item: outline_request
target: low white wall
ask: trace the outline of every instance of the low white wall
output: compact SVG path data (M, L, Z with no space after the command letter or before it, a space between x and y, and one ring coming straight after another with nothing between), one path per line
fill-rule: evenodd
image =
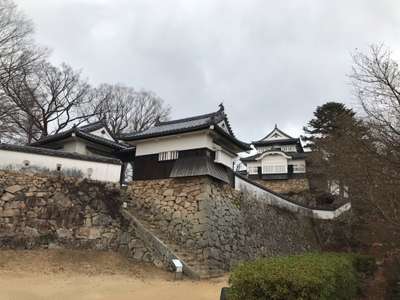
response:
M278 207L287 209L292 212L317 219L333 219L339 216L343 213L351 209L351 204L347 203L333 211L313 209L304 207L297 204L291 202L278 196L259 187L241 178L242 177L235 176L235 189L241 191L250 193L258 199L266 201L270 205Z
M0 168L10 167L18 169L24 167L24 161L29 161L29 166L49 169L51 171L57 170L57 165L61 163L61 171L67 169L73 169L80 170L85 178L90 178L94 180L115 182L119 182L120 178L121 165L102 162L89 161L69 158L59 157L48 155L36 154L16 151L12 151L0 149ZM92 170L92 174L90 176L90 169Z

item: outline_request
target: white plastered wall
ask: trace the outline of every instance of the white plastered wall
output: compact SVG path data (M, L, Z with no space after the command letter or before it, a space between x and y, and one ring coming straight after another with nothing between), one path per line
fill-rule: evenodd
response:
M262 164L261 162L263 173L287 173L287 169L288 163L287 158L281 155L276 154L274 155L265 155L262 159ZM266 168L267 170L268 168L272 168L275 170L274 171L269 172L265 172ZM280 171L276 170L278 168L282 168L282 171Z
M77 140L79 139L74 139L69 141L64 144L63 149L65 152L82 154L83 155L87 155L89 154L86 147L86 144L81 141Z
M213 150L215 149L215 147L212 139L207 133L203 132L202 133L182 135L171 136L163 138L147 140L142 141L136 145L136 156L140 156L152 154L157 154L161 152L172 151L181 151L194 149L207 148Z
M94 180L115 182L119 182L120 178L121 165L111 164L107 163L73 159L71 158L57 157L53 156L5 150L0 150L0 168L11 167L17 169L24 167L24 161L28 161L30 166L34 166L48 169L51 171L57 170L57 165L61 164L61 170L66 169L73 169L80 170L85 178L89 178ZM92 174L90 176L90 169L92 170Z
M218 150L215 154L216 154L215 161L217 163L219 163L228 167L232 169L233 167L234 161L238 157L227 152L222 150Z
M215 162L222 164L232 169L234 161L238 156L225 151L221 146L214 144L212 137L208 133L203 131L203 132L194 133L171 136L152 139L142 141L136 144L136 156L141 156L170 151L181 151L206 148L216 152L216 158Z
M104 128L101 128L97 130L91 132L89 133L106 139L107 139L111 141L115 141L114 140L111 136L106 129L106 128L102 127Z
M258 167L261 167L261 162L259 161L255 161L251 162L248 162L246 163L247 171L249 174L258 174Z

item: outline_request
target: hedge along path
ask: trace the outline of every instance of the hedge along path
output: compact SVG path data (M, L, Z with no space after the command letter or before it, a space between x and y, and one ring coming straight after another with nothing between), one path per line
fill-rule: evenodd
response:
M326 300L341 299L346 300L354 299L358 293L362 277L360 274L369 274L373 273L376 267L375 260L368 256L350 254L328 253L324 254L312 253L310 254L262 259L251 262L244 263L235 268L229 280L231 287L229 299L236 300L243 299L252 300L265 299L288 300Z

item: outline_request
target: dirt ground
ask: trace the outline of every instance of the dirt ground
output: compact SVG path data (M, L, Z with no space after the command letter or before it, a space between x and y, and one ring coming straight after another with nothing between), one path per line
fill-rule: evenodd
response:
M132 262L117 254L109 252L58 250L42 250L18 251L0 250L0 300L7 300L53 300L76 299L93 300L108 299L123 300L127 299L148 300L153 299L172 300L214 300L219 299L221 287L227 286L227 277L202 281L193 281L186 279L174 282L172 273L165 272L150 265Z

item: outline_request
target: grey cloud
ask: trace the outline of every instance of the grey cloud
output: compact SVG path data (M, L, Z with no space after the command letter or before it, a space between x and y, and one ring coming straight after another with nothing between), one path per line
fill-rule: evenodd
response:
M310 119L316 106L330 100L343 101L351 104L355 102L346 74L350 72L351 62L350 53L356 48L364 48L370 43L383 41L395 50L399 49L400 20L397 15L400 5L397 0L355 0L323 1L315 0L293 1L255 1L209 0L198 1L176 0L72 0L16 0L17 4L32 18L36 25L38 41L53 49L53 60L57 62L66 61L77 69L81 68L94 84L102 82L121 82L139 88L152 89L173 107L173 117L182 117L214 110L220 101L224 101L234 129L239 138L249 141L263 137L276 123L293 135L300 134L302 126Z

